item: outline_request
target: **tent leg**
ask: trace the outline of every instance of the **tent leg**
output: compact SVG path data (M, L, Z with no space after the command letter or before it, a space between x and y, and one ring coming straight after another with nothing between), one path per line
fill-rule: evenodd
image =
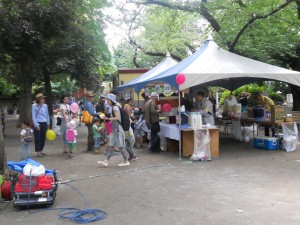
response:
M182 160L182 152L181 139L182 135L181 134L181 115L179 110L178 114L179 112L179 160ZM180 91L179 89L178 96L178 110L180 107Z

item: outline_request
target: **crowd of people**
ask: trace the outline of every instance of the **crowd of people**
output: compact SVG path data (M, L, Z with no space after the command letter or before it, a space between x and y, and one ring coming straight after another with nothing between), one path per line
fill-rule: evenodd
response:
M76 137L78 134L76 130L76 124L74 119L78 116L79 121L78 126L83 124L81 121L85 110L93 118L90 123L83 123L87 128L87 147L86 151L96 154L103 152L106 156L103 161L97 161L100 165L108 166L108 162L116 152L120 152L123 157L123 162L118 166L126 166L130 165L130 161L134 161L138 159L134 150L135 140L137 140L137 148L143 145L143 139L144 134L141 124L143 119L143 115L139 109L132 109L132 98L125 99L125 103L123 107L117 100L119 95L116 91L112 91L105 96L100 96L97 104L92 103L95 95L91 92L85 92L86 101L78 104L79 108L77 113L72 113L69 102L69 98L63 94L60 98L59 113L61 120L59 124L60 128L59 131L63 140L62 152L69 158L76 157L75 148L76 150ZM20 133L20 141L22 145L22 160L27 159L30 155L30 142L34 142L34 146L37 157L45 157L44 148L47 130L50 128L50 119L48 111L48 107L45 102L46 98L42 93L38 93L32 107L32 124L28 121L24 121L22 129ZM124 131L121 125L121 112L124 112L130 119L130 130ZM28 134L33 136L29 141Z
M142 147L145 134L142 127L144 121L151 134L149 138L149 152L154 153L158 153L161 151L158 133L160 130L159 119L159 115L162 109L159 100L160 96L154 92L149 96L142 94L144 101L144 108L133 108L133 100L129 97L126 98L122 105L119 101L119 96L118 92L113 90L105 96L101 95L96 105L93 102L95 95L91 92L85 92L86 101L78 103L79 108L76 114L71 112L68 96L61 95L60 102L59 111L61 118L60 127L60 131L63 141L62 151L69 158L76 157L76 136L78 135L76 129L75 117L79 117L78 127L83 124L81 121L85 110L92 119L90 123L85 122L84 124L87 128L87 146L86 151L96 154L103 152L106 157L101 161L97 161L100 165L108 166L110 158L117 152L122 153L123 161L119 166L129 166L131 161L137 160L137 156L134 150L135 147ZM37 157L45 157L44 148L46 137L46 133L50 126L50 119L48 111L48 107L45 101L46 97L42 93L38 93L32 107L32 124L26 121L23 124L23 128L20 134L20 140L22 144L22 160L30 156L30 142L33 141ZM203 124L214 126L216 110L215 100L210 92L207 97L203 91L198 91L195 95L195 103L190 102L187 94L180 93L180 103L185 106L185 110L193 112L200 112L202 116L202 120ZM248 105L248 94L243 92L239 99L231 93L224 102L224 106L232 106L239 103L242 105L242 109ZM274 103L271 99L258 93L254 93L253 97L268 110ZM122 126L122 113L126 114L130 121L130 129L125 131ZM269 137L269 127L265 126L265 135ZM27 138L31 131L33 139ZM275 133L275 128L271 127L273 136Z

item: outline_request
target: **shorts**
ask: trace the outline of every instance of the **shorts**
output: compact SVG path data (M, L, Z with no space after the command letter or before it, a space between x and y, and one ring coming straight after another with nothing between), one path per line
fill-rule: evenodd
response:
M67 147L70 149L74 149L76 147L76 143L67 143Z
M94 148L97 149L101 147L101 138L100 137L98 138L94 138Z

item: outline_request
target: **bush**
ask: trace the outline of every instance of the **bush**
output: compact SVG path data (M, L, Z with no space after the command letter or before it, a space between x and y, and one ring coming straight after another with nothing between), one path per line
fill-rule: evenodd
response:
M284 102L284 97L282 95L275 93L270 93L269 96L274 102L276 104L283 104Z

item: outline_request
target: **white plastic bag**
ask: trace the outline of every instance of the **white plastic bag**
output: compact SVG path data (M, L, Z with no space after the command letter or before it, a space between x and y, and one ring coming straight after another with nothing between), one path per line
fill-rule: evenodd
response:
M27 176L33 176L35 177L45 175L45 167L42 165L37 166L29 164L26 164L23 168L23 174Z
M283 139L283 146L286 151L289 152L296 150L298 143L298 131L297 124L295 123L282 123Z
M194 130L194 150L193 154L189 159L189 160L196 161L204 161L211 160L210 145L210 139L209 130Z

